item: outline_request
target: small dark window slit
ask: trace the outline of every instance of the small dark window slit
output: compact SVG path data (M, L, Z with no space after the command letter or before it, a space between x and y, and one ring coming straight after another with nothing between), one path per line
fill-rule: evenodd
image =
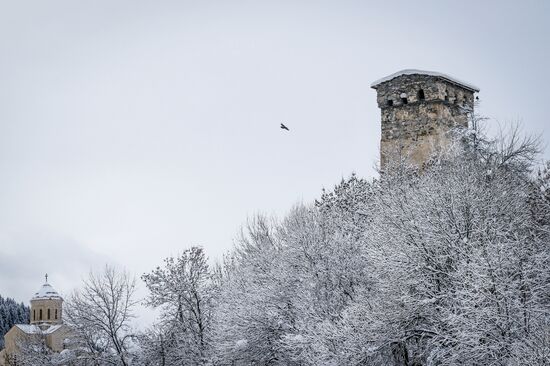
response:
M407 98L401 98L401 100L403 104L407 104L408 102Z
M421 101L425 100L425 95L423 89L420 89L418 92L418 100Z
M387 106L393 106L393 100L389 99L388 101L387 99Z

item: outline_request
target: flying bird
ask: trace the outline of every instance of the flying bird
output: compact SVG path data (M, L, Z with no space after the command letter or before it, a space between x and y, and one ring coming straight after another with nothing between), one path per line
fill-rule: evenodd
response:
M285 130L289 131L289 128L282 123L281 122L280 128Z

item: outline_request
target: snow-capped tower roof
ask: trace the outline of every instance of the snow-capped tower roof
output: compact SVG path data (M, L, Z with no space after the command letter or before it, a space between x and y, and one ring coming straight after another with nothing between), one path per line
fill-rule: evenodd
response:
M59 294L47 281L47 275L46 277L46 281L42 286L35 294L32 298L31 300L53 299L62 299L62 298Z
M45 278L45 282L30 300L31 305L30 314L30 325L38 325L43 332L49 326L63 323L63 299L60 295L48 282L48 276L46 273Z
M477 86L463 81L449 75L438 72L424 70L412 69L405 69L392 74L375 81L371 84L371 88L376 89L381 84L403 75L424 75L436 77L445 80L449 82L460 86L473 92L479 92L480 90Z

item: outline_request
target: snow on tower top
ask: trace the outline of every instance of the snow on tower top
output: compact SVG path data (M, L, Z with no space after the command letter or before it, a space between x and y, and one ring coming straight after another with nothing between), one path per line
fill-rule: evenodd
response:
M61 299L61 297L57 291L48 283L44 283L37 293L35 293L31 300L52 299Z
M472 91L473 92L479 92L480 89L478 87L460 80L454 77L442 73L431 71L420 70L414 69L404 69L375 81L371 84L371 88L376 89L381 84L403 75L424 75L437 77Z

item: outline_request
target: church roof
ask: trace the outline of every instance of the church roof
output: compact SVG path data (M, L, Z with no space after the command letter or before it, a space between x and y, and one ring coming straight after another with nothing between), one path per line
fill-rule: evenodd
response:
M437 72L413 69L404 69L375 81L371 84L371 88L375 89L381 84L403 75L424 75L438 77L442 79L470 90L474 92L479 92L480 89L478 87L460 80L456 78L449 75Z
M62 299L58 292L48 283L44 283L40 289L35 294L32 298L31 300L52 299Z
M59 329L64 326L63 324L53 325L43 330L37 325L32 324L16 324L15 326L25 333L28 334L49 334L53 333Z

